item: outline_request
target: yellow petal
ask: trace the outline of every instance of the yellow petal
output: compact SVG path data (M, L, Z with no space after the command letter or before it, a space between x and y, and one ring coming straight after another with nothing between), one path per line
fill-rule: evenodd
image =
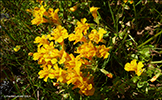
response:
M56 57L55 59L54 57L51 61L52 64L55 64L57 61Z

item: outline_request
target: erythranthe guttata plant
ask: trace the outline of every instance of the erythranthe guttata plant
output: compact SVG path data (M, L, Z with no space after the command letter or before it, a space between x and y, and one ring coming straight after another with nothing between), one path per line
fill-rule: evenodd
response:
M33 60L37 61L41 69L38 73L40 79L42 79L46 82L50 80L54 86L58 86L58 84L66 86L73 86L72 90L78 88L81 95L92 96L98 88L97 89L98 83L95 83L98 78L96 72L100 71L108 77L111 78L115 77L111 73L104 69L109 60L110 55L109 52L111 47L107 47L106 41L105 36L107 39L108 33L104 28L98 27L100 26L104 27L100 23L101 17L97 11L101 8L93 6L89 8L89 12L93 15L93 19L96 24L90 23L88 19L83 17L73 22L59 17L59 8L54 9L48 7L44 1L38 0L40 4L39 7L35 7L34 9L27 9L27 11L32 13L34 18L31 21L32 25L37 25L37 27L41 26L42 24L47 23L46 26L50 23L49 30L48 30L47 34L44 34L36 37L34 43L38 44L37 45L37 50L35 53L31 53L27 54L33 56ZM130 55L134 59L130 62L131 63L127 62L122 70L126 69L125 70L130 73L132 84L129 85L133 87L137 82L137 89L145 88L146 91L149 86L149 81L154 82L158 79L161 74L161 70L158 68L147 67L144 59L138 54L147 54L147 58L149 54L144 52L148 50L146 49L139 51L138 49L135 55L139 55L139 59L135 56ZM123 26L122 34L118 33L117 29L116 34L113 30L113 35L110 35L110 45L111 45L111 38L113 45L114 49L116 49L115 44L115 40L122 40L122 44L129 41L125 41L127 38L127 34L131 39L132 41L136 43L135 41L129 33L129 28L124 28L126 26ZM76 5L72 7L68 10L72 13L78 10L80 4L76 2ZM67 23L74 25L74 30L66 27ZM108 86L103 90L104 85L107 81L107 77L105 83L101 87L100 92L105 92ZM122 0L126 3L135 4L132 0ZM124 92L126 89L124 88L127 83L130 83L129 79L128 81L124 82L123 88ZM117 86L116 88L121 87L113 81L113 87ZM98 64L102 60L105 62L102 64ZM120 52L114 53L117 57ZM113 88L112 91L121 90ZM68 48L69 45L72 46L70 50ZM18 51L18 46L14 51ZM146 76L150 76L148 80ZM116 81L120 84L120 80ZM51 25L54 28L50 29ZM74 15L72 19L75 19ZM121 62L120 65L124 65ZM129 72L133 70L135 72ZM117 77L117 75L115 72L114 73ZM130 56L125 56L130 58ZM115 56L113 57L117 60ZM123 78L128 78L127 76ZM61 21L63 21L63 25ZM111 60L113 61L111 56ZM118 27L118 25L115 26ZM141 59L141 61L138 60Z
M75 29L73 33L69 34L67 30L62 25L57 13L58 13L59 9L53 10L53 8L46 9L46 4L43 5L43 1L39 1L41 6L40 7L35 7L34 9L26 10L29 12L33 13L34 19L30 22L34 25L38 26L43 23L52 23L57 27L53 29L52 29L51 33L36 37L34 43L37 43L37 50L38 51L33 54L33 60L38 61L38 64L42 65L40 67L43 69L39 71L39 78L42 79L42 77L46 83L48 79L48 78L53 79L57 79L57 82L64 83L68 85L72 84L75 86L71 89L79 88L80 89L79 93L84 95L89 96L93 95L95 91L94 85L95 85L93 81L95 72L96 72L96 63L95 58L101 58L105 59L108 58L110 48L105 46L104 43L101 44L103 45L99 45L99 42L104 42L103 35L107 33L107 31L102 28L94 29L90 30L90 24L85 22L87 22L87 18L82 18L81 21L77 21ZM66 50L65 44L64 40L67 39L70 41L74 41L73 45L78 44L80 45L70 54L66 52ZM97 11L99 8L92 7L90 10L95 20L97 17ZM102 72L110 78L113 78L112 74L107 71L103 69L101 69L101 73ZM94 71L89 71L89 69L93 70ZM78 54L75 57L74 54Z

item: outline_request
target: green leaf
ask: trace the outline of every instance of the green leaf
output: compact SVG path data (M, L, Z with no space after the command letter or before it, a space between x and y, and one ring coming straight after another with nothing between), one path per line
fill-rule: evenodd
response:
M140 80L137 84L137 85L138 88L142 88L146 82L144 81L145 82L140 82Z
M133 82L134 83L135 83L139 80L139 76L136 76L132 78Z

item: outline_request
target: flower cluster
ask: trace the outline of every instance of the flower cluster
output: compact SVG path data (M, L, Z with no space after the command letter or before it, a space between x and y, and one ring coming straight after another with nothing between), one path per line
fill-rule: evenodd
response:
M46 3L45 5L41 4L44 2L42 1L40 1L40 3L41 7L39 8L40 7L35 7L35 8L31 10L29 9L27 9L28 12L32 12L34 17L36 17L30 22L34 25L35 23L37 26L42 23L46 23L51 22L55 24L60 25L60 21L57 12L58 14L59 9L53 10L53 8L49 8L47 12L45 6L46 8Z
M132 63L126 63L124 69L127 71L135 71L135 73L139 76L143 73L144 69L141 69L145 66L141 63L143 62L138 62L138 65L136 59L134 59L130 62Z
M46 82L50 79L57 79L57 83L64 83L67 85L73 84L75 86L71 89L80 88L79 93L84 95L89 96L93 95L95 91L94 85L95 85L93 81L94 77L95 69L98 63L94 60L100 58L104 59L108 58L110 54L109 53L110 48L105 46L105 41L103 38L104 34L108 34L107 31L102 28L97 27L96 29L95 29L89 25L92 25L88 23L86 18L82 18L81 21L77 21L76 24L74 31L70 34L68 32L61 24L58 14L59 9L54 10L53 8L46 9L46 4L43 5L43 1L39 0L37 0L40 4L40 8L36 7L32 10L27 9L28 12L32 12L34 19L30 22L34 25L38 25L44 23L51 23L55 25L55 28L51 30L51 34L45 34L41 36L37 36L35 39L34 43L37 43L37 51L34 53L29 53L30 56L33 56L33 60L38 61L38 64L40 64L42 69L38 72L39 76L39 78L44 80ZM144 66L141 61L137 63L136 58L129 63L126 63L124 69L127 71L135 71L135 73L139 76L143 73L144 69L142 69ZM91 12L95 22L99 25L99 19L100 19L97 13L97 10L101 8L92 6L89 10ZM72 53L68 53L68 50L66 50L65 39L69 42L73 42L74 46L76 47ZM100 69L100 71L110 78L113 78L113 74L109 72L104 69ZM76 5L72 7L71 6L70 11L75 12L78 6L79 5ZM149 81L153 82L158 78L159 74L155 76ZM133 3L133 0L124 0L125 3L128 2L131 4ZM17 47L13 50L17 51L21 47ZM91 71L88 70L90 69Z
M69 35L66 29L60 25L59 20L57 13L60 10L56 9L54 12L52 8L48 8L48 12L46 11L45 6L42 5L42 1L40 1L41 8L36 7L34 8L33 15L35 18L31 21L32 23L37 25L51 21L56 24L57 24L56 28L52 30L50 34L42 35L41 37L39 36L36 37L34 43L37 43L37 52L33 53L32 55L34 60L38 61L38 64L42 65L40 67L43 69L39 71L39 78L44 78L44 81L47 82L48 78L52 79L56 78L58 83L59 82L68 84L72 84L75 86L71 89L80 88L79 94L89 95L93 95L95 91L93 80L93 73L88 71L82 71L83 69L86 70L86 67L91 66L93 66L90 68L96 67L92 65L92 61L94 57L105 58L103 59L108 58L109 54L108 52L110 49L104 45L96 45L100 43L98 42L103 42L103 35L107 33L104 29L98 29L100 30L93 29L89 34L90 26L87 22L86 24L87 19L85 18L82 19L76 23L75 31ZM70 41L74 41L74 43L72 44L80 43L80 45L74 53L78 54L79 55L75 56L71 53L72 54L67 53L65 48L64 39L68 39ZM47 19L44 17L46 15ZM27 10L30 11L32 10Z

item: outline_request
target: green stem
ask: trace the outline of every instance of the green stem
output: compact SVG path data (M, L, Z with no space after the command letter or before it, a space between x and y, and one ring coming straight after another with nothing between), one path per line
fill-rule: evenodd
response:
M110 10L110 14L111 13L114 25L115 28L116 25L116 21L115 23L114 15L111 8L110 3L108 0L108 5Z
M137 47L140 48L142 46L146 44L156 37L162 33L162 31L160 31L160 32L156 34L152 37Z
M160 63L162 63L162 59L161 61L151 61L151 64Z
M133 2L133 6L135 18L136 20L135 19L136 27L137 28L138 28L137 19L137 15L135 5Z

